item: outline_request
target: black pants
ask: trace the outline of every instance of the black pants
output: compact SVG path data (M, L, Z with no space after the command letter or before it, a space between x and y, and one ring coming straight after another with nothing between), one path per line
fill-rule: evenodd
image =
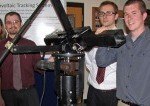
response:
M117 106L118 102L118 99L116 97L116 90L104 91L96 89L90 85L89 88L87 98L87 106Z
M19 90L21 91L13 90L2 90L2 96L5 102L5 106L40 106L39 101L38 95L36 90L33 86L32 88L25 89Z

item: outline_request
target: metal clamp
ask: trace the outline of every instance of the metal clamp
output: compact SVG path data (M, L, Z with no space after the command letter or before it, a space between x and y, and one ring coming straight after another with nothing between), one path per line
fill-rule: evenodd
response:
M12 42L8 41L7 42L5 45L5 47L9 50L12 48L14 44Z

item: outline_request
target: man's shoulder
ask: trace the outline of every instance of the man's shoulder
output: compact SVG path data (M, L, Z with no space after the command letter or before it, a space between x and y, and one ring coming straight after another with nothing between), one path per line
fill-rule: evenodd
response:
M0 42L0 44L5 44L8 40L6 37L5 39L1 39Z
M150 34L150 28L148 27L146 27L146 33L149 34Z
M21 41L29 44L35 44L35 42L29 39L25 38L21 38Z

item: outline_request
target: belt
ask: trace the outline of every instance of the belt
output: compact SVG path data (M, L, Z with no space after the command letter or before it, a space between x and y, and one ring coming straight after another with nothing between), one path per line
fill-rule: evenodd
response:
M27 87L21 87L23 88L19 90L27 90L35 87L33 86L35 85L31 85Z
M128 105L131 106L140 106L140 105L129 102L126 102L122 100L120 101L123 102L123 103Z
M107 92L116 91L116 89L111 89L107 90L99 90L102 92Z
M27 87L22 87L22 89L18 90L20 91L27 90L31 89L35 87L34 85L31 85ZM17 91L16 89L2 89L2 91Z

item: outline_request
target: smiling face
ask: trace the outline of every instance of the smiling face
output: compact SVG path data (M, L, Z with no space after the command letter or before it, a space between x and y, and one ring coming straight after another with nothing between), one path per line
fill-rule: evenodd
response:
M102 25L102 26L109 27L110 27L110 28L115 26L115 21L117 20L118 16L118 14L116 14L114 9L112 5L108 4L109 5L103 5L100 9L99 18ZM100 14L103 13L103 15Z
M16 15L8 15L6 18L5 23L5 27L8 33L11 38L14 38L18 31L20 30L21 26L21 21L20 21L18 16Z
M140 10L140 7L138 3L133 3L135 4L131 4L124 7L124 17L126 25L131 32L133 36L137 36L139 35L144 31L145 27L144 22L147 16L147 13L146 12L142 13Z

